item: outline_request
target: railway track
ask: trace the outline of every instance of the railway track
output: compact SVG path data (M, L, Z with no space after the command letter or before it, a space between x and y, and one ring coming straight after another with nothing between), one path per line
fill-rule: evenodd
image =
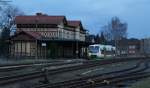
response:
M110 72L108 73L100 74L92 76L84 77L79 79L64 81L64 82L49 84L45 84L38 86L34 87L37 88L93 88L97 86L104 88L102 87L107 86L114 83L120 82L120 80L125 80L120 78L127 77L132 76L137 77L138 74L139 78L142 76L147 76L146 74L148 73L141 73L144 71L148 69L149 67L148 62L139 62L141 63L137 63L137 65L126 69ZM116 79L119 78L118 80ZM110 88L112 87L107 87Z
M7 83L15 82L16 79L16 82L18 77L19 80L18 81L22 79L23 81L23 79L36 78L41 77L43 76L45 72L40 70L44 68L50 68L54 73L54 69L63 68L69 66L77 66L83 63L73 62L68 62L70 63L66 62L68 63L64 62L66 63L54 63L56 64L49 63L45 64L47 63L43 64L44 63L40 64L26 65L12 66L8 67L0 68L0 84Z
M78 62L57 62L53 63L49 62L46 63L45 61L44 63L42 62L40 63L30 63L24 64L26 63L22 64L14 64L4 65L0 65L0 72L5 72L18 70L26 68L34 67L38 67L42 66L46 67L53 66L58 66L68 64L80 63Z
M116 88L120 87L119 88L122 86L123 87L130 86L130 84L126 84L125 82L129 82L133 81L136 82L138 80L143 79L149 77L150 77L150 74L148 73L139 73L141 74L132 75L127 77L123 77L120 79L112 80L111 85L115 87ZM123 84L123 82L124 82L124 83Z
M120 82L133 80L137 80L142 78L149 77L150 75L148 72L144 72L148 69L149 69L149 67L148 62L145 62L142 68L135 69L131 71L120 73L122 74L117 74L117 73L112 76L108 76L104 77L104 79L97 78L93 80L95 81L94 87L99 86L97 87L103 88L107 86L109 87L107 88L115 87L113 88L117 88L118 85L119 88L121 88L119 87L124 85L119 85ZM83 86L85 87L82 86L81 88L87 88L93 85L90 84L88 85Z
M55 74L62 71L62 70L59 69L68 68L66 67L70 65L75 66L77 66L83 63L72 62L70 63L63 63L49 64L43 64L39 65L38 63L38 66L41 66L41 65L45 67L40 67L41 69L41 70L35 70L31 72L20 73L20 74L15 75L13 74L9 76L3 75L5 76L0 76L0 85L3 85L8 84L13 82L17 82L22 80L26 80L40 77L43 77L45 74L44 70L42 70L44 68L49 68L50 66L51 70L48 71L50 71L49 74ZM11 73L11 71L20 71L20 70L24 71L25 69L29 69L30 66L30 70L32 66L33 67L35 65L29 65L29 67L28 66L28 65L24 67L24 65L22 68L22 64L20 68L20 66L15 67L11 67L4 69L1 70L0 68L0 72L3 73L7 73L7 70L10 75ZM13 70L8 70L12 68L13 68ZM60 71L57 71L58 68ZM54 68L55 67L57 68Z
M76 70L83 69L91 67L98 66L102 65L115 63L120 62L130 61L126 59L113 59L115 60L111 60L97 61L92 61L92 63L90 62L85 62L83 65L75 66L61 68L50 70L48 70L48 75L58 74L59 72L59 74L67 71L71 71ZM17 75L12 76L0 77L0 85L7 85L12 83L16 83L20 81L31 80L35 78L39 78L42 77L42 79L45 75L44 71L34 71L36 72L31 72L27 74L23 74Z
M0 65L0 72L5 72L17 70L26 68L36 66L53 66L62 65L76 63L80 63L78 62L61 62L57 61L58 63L44 62L38 63L40 62L36 63L30 63L24 64L26 63L20 64L14 64L4 65ZM123 58L125 59L120 59L106 60L102 60L99 62L97 63L102 64L108 64L111 63L109 64L114 63L117 62L115 61L120 62L132 60L137 60L142 58L137 58L139 59L135 58L130 59L132 58ZM83 64L86 64L95 63L96 65L97 61L84 61ZM143 57L142 57L143 59L145 58Z

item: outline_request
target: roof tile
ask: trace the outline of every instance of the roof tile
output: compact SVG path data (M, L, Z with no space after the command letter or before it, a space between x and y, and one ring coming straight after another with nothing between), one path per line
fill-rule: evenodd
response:
M43 15L39 16L16 16L15 20L16 24L60 24L65 18L65 16L52 16Z
M82 21L74 20L68 20L67 22L69 27L70 26L76 27L80 26L81 22Z

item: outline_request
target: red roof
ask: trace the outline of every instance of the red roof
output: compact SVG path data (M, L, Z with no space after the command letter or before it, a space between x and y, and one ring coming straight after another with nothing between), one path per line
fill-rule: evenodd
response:
M23 32L31 36L36 39L42 39L43 36L39 33L35 32L31 32L30 30L30 32L24 31Z
M81 22L82 21L74 20L68 20L67 22L69 27L70 26L76 27L80 26Z
M63 21L65 18L65 16L53 16L41 15L35 16L37 15L33 16L16 16L15 20L16 24L60 24L62 21L63 23Z
M23 31L22 31L16 34L17 35L12 36L12 38L16 36L21 34L25 34L34 38L35 39L39 40L43 38L43 37L40 33L34 32L29 31L31 32Z
M65 22L63 23L67 26L73 27L77 27L80 26L82 31L83 29L84 31L82 24L80 20L69 20L67 21L65 17L66 16L51 16L40 13L37 13L37 15L29 16L16 16L15 21L16 24L48 24L57 25L61 23L61 22Z

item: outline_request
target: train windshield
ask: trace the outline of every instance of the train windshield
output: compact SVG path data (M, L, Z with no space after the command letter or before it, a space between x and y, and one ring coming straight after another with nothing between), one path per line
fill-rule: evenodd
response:
M89 52L92 53L98 53L99 51L99 46L89 46Z

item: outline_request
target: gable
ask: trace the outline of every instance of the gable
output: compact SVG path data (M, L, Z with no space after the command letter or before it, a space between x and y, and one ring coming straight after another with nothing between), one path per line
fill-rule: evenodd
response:
M18 34L17 34L11 37L11 40L27 40L31 41L36 40L35 38L25 33L20 33Z

